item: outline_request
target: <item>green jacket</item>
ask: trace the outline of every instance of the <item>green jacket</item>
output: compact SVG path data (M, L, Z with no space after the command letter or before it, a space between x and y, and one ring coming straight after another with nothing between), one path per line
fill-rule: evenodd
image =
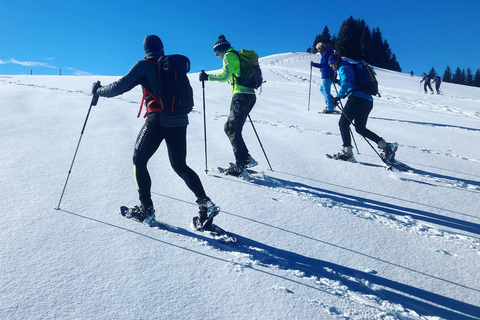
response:
M255 94L254 88L249 88L236 84L235 77L240 77L240 63L238 55L235 50L235 49L231 47L226 52L223 59L223 68L221 73L212 75L212 74L207 78L211 81L227 82L227 81L231 84L231 88L232 94Z

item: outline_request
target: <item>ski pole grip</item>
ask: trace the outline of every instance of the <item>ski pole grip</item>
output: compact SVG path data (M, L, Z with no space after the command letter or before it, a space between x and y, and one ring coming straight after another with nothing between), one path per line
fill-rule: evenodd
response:
M92 106L96 106L97 104L99 99L99 95L95 94L94 94L92 98L91 104Z

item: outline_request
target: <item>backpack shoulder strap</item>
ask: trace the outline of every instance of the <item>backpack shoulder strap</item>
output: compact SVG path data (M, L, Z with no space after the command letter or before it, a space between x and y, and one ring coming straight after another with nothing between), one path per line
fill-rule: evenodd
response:
M161 107L161 100L156 96L150 92L143 88L143 96L141 102L139 111L137 115L137 118L139 118L141 114L146 95L147 92L151 97L155 98L153 100L149 101L146 107L146 111L144 117L145 119L148 114L149 113L153 111L163 111L163 109L159 108L153 109L149 108L152 103L157 102ZM157 61L157 60L150 58L145 58L144 60L154 64L157 65L158 69L158 78L159 82L161 81L160 70L160 66Z

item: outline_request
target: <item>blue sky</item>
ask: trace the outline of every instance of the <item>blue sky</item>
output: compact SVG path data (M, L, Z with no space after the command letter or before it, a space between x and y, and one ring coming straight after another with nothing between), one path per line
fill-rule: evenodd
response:
M429 71L432 66L442 75L446 67L466 69L470 67L474 73L480 66L480 25L479 21L480 0L452 0L422 1L415 0L379 1L364 0L283 2L279 1L238 1L184 0L176 2L164 1L132 1L118 0L90 1L29 0L25 1L3 1L0 12L0 74L34 74L57 75L61 71L65 75L124 75L136 61L143 58L143 39L148 34L156 34L162 38L167 54L180 53L188 56L192 63L192 71L221 69L221 62L213 53L213 46L219 34L224 34L236 49L246 48L253 49L261 56L294 51L305 52L313 43L315 37L327 25L332 36L337 33L342 22L352 16L357 19L364 19L370 28L378 27L396 55L403 72L414 71L416 75Z

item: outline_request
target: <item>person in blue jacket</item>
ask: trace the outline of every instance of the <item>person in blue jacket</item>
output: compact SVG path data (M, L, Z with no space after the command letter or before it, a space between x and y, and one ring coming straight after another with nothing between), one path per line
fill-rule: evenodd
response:
M393 161L398 147L398 143L388 143L382 138L375 133L366 128L368 117L373 108L373 97L366 93L355 88L355 74L351 63L342 59L339 53L334 53L328 57L328 63L334 71L338 71L340 78L340 89L336 97L332 99L335 106L341 98L348 98L339 121L339 126L343 144L342 150L338 153L333 155L333 159L355 162L351 144L350 125L353 121L356 131L362 136L375 142L380 150L382 158L389 161Z
M327 49L327 46L320 41L316 46L317 52L319 52L321 56L321 60L320 63L314 63L312 60L310 63L311 66L318 68L321 70L322 83L320 87L320 90L324 97L325 98L326 108L322 113L330 114L334 114L334 106L332 102L331 87L332 83L332 79L334 75L334 72L328 63L328 57L334 53L333 49Z

